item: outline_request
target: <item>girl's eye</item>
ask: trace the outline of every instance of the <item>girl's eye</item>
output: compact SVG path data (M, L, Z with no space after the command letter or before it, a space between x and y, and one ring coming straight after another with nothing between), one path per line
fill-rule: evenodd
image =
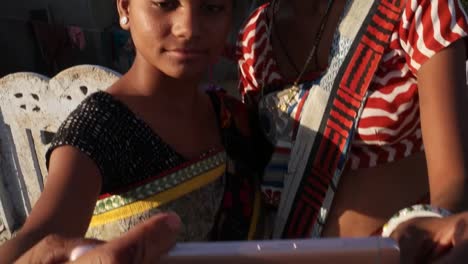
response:
M204 5L203 5L202 9L208 13L212 14L216 14L224 11L225 10L225 6L224 5L214 4L206 4Z
M172 10L178 7L178 2L173 0L167 0L165 1L153 1L153 5L161 9L166 10Z

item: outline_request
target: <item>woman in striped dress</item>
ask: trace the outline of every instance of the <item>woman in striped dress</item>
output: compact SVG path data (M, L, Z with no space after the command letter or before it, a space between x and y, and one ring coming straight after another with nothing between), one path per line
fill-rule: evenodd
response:
M456 219L467 219L463 214L441 219L449 211L456 213L468 209L467 188L468 128L462 117L468 110L465 74L467 18L458 0L361 1L357 0L314 1L292 0L273 0L255 10L245 24L239 35L236 53L240 71L240 91L245 102L256 108L265 133L276 149L266 171L262 184L263 200L267 206L263 236L267 238L321 236L367 236L381 232L381 227L388 223L383 233L398 238L408 230L404 228L410 224L432 239L435 251L450 244L448 237L456 230ZM437 216L428 219L421 216ZM413 245L418 245L415 237Z

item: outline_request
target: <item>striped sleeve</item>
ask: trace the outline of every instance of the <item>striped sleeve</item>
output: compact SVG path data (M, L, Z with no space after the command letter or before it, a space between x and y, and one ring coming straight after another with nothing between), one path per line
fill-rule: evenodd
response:
M408 0L404 11L402 15L402 19L399 30L400 39L401 45L406 54L405 54L410 70L415 74L424 63L436 53L458 40L467 36L468 28L467 17L459 0Z
M271 47L269 43L268 30L268 26L266 14L267 8L269 4L265 4L253 12L240 32L238 37L236 55L238 62L239 74L240 80L239 89L244 99L246 94L256 96L262 87L280 79L280 77L276 72L275 64Z
M260 7L251 14L243 28L240 32L238 36L236 55L238 61L240 82L239 83L239 91L243 97L249 91L258 89L258 85L256 77L255 64L257 62L258 56L256 47L258 46L258 37L261 35L266 35L266 31L261 20L262 7Z

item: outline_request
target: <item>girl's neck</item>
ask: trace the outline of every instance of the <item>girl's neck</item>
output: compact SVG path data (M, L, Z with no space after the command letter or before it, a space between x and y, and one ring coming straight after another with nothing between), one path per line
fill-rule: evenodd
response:
M196 102L200 96L199 79L175 79L168 76L148 63L136 59L135 62L127 73L122 77L129 87L124 87L126 94L145 98L144 101L149 102L154 105L165 106L175 112L191 112L196 106Z

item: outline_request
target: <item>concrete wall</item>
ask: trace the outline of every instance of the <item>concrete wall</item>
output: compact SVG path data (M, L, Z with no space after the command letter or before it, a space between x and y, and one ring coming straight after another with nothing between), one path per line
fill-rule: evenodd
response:
M8 0L1 5L3 10L0 16L0 20L20 20L25 21L29 20L29 11L37 9L45 9L49 11L51 16L50 22L58 24L79 26L86 29L101 30L110 26L116 17L115 0L16 0L12 1Z
M37 52L34 37L30 25L24 21L18 20L0 20L0 77L8 73L20 71L34 71L37 60Z
M48 22L60 25L73 25L78 26L88 31L91 36L88 36L98 53L100 50L98 44L102 37L99 33L112 25L116 18L115 0L8 0L2 3L2 11L0 14L0 55L2 59L0 62L0 77L8 73L20 71L41 71L40 67L41 59L38 47L29 21L31 11L40 9L48 11L49 15ZM89 58L96 58L86 61L86 63L103 63L101 54L91 54Z
M35 37L29 20L31 11L40 9L49 11L49 23L61 25L74 25L85 29L88 46L87 50L81 52L73 58L75 65L82 64L97 64L111 68L113 63L109 62L111 50L110 46L112 41L110 34L106 30L117 21L117 17L115 5L115 0L5 0L0 15L0 57L0 77L10 73L21 71L33 71L48 75L52 75L65 68L73 66L72 64L64 64L56 72L47 71L40 53L40 48ZM237 33L252 5L253 0L235 0L237 4L233 31L229 39L230 43L235 43ZM228 61L224 61L215 68L216 80L233 79L236 73L235 65Z

